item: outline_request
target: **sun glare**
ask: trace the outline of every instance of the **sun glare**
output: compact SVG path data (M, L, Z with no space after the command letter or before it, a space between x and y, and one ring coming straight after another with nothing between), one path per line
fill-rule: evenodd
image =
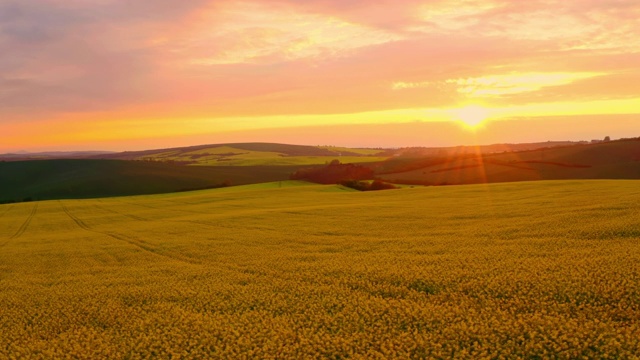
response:
M454 120L460 121L470 128L474 128L481 124L489 116L489 112L486 108L479 106L475 105L472 105L461 108L452 110L452 116L456 119Z

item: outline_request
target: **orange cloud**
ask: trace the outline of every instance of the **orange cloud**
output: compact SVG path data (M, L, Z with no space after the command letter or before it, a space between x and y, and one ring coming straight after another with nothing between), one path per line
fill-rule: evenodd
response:
M197 24L193 25L186 35L187 39L182 50L191 56L190 63L198 65L211 65L289 61L301 58L343 56L351 50L401 39L400 36L383 30L349 22L336 17L321 14L296 11L289 7L268 5L261 2L230 2L201 13Z
M127 139L131 145L136 139L194 137L199 134L250 133L267 129L326 125L341 126L437 120L449 121L451 111L477 105L487 109L490 116L508 118L640 113L632 104L640 98L639 4L636 0L506 1L439 1L287 0L261 1L201 0L177 3L169 0L141 0L130 3L113 0L96 2L35 0L27 2L10 1L0 4L0 124L0 143L23 149L45 143L80 144Z

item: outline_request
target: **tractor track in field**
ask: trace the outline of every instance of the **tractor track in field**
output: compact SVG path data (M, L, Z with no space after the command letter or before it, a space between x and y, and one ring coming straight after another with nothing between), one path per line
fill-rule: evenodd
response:
M81 228L86 231L107 236L119 241L127 243L144 251L152 254L173 260L195 265L200 264L192 259L186 257L171 255L158 251L158 249L142 241L136 241L124 236L110 232L96 230L87 225L87 224L77 217L73 215L63 203L59 201L59 203L66 214L70 218Z
M37 211L38 205L38 203L36 203L27 218L17 231L10 238L10 239L14 239L19 237L22 236L29 226L33 218Z

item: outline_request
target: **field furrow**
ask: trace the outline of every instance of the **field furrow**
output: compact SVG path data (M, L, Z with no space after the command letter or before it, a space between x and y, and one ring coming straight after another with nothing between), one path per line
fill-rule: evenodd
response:
M31 211L23 223L17 231L11 236L11 240L19 237L22 236L29 226L31 222L37 211L38 205L38 203L35 203Z
M66 214L70 218L82 229L88 231L95 232L90 229L83 221L71 214L68 209L61 200L59 203L61 207Z

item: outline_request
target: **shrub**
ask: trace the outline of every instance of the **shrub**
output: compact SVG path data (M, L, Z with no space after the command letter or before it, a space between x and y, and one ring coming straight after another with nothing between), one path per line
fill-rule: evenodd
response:
M291 180L303 180L323 184L334 184L339 183L345 179L360 180L371 179L374 175L372 169L364 166L352 164L341 164L338 160L334 160L329 164L325 166L300 169L291 175Z
M392 189L398 189L395 185L388 183L382 181L377 179L370 183L365 181L361 181L349 179L350 180L343 180L338 183L341 185L361 191L370 191Z

